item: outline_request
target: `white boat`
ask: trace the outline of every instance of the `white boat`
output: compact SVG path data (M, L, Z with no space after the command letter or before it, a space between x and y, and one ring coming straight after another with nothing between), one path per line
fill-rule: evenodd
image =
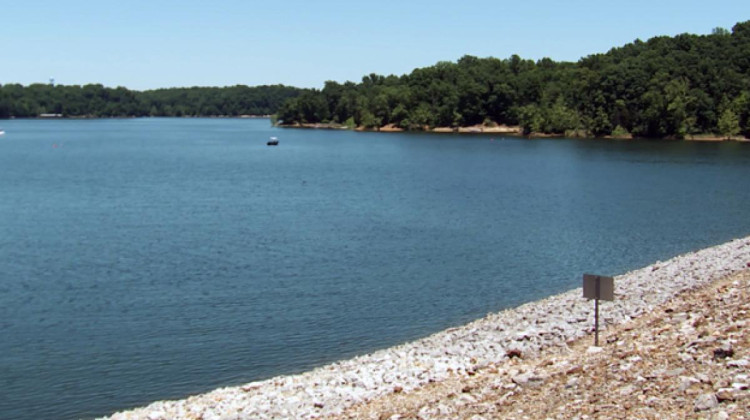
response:
M5 133L5 131L1 129L0 130L0 136L4 135Z
M268 146L277 146L279 142L277 138L278 137L270 137L270 139L267 143Z

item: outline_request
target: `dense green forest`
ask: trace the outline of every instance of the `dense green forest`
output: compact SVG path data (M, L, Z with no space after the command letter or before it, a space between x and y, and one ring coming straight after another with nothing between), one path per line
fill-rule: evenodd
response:
M331 123L375 129L388 125L410 130L420 130L438 127L462 127L484 124L520 125L526 133L574 134L595 136L618 135L683 138L691 134L714 133L725 136L750 135L750 25L750 21L736 24L731 31L717 27L710 35L681 34L673 37L661 36L615 48L606 53L587 56L576 62L556 62L548 58L532 61L514 55L506 59L465 56L456 62L441 62L401 76L366 75L360 83L327 81L322 89L302 89L280 85L269 86L199 87L134 91L121 87L109 88L96 84L77 86L34 84L26 87L18 84L0 85L0 118L38 116L45 113L60 114L67 117L164 116L226 116L275 114L284 124L309 123Z
M122 87L108 88L98 84L91 84L83 86L73 85L63 85L33 84L27 87L17 84L0 85L0 118L19 117L36 117L42 114L60 114L67 117L185 116L211 116L268 115L276 112L284 101L299 95L302 89L280 85L249 87L241 85L221 88L209 87L176 88L141 91L133 91Z
M575 133L594 136L631 134L636 136L682 138L690 134L715 133L727 136L741 134L750 136L750 21L736 24L731 31L717 27L710 35L681 34L674 37L660 36L644 42L639 40L603 54L594 54L580 59L577 63L557 62L547 58L534 62L515 55L507 59L464 57L455 62L440 62L430 67L416 69L406 76L367 75L358 83L326 82L323 90L311 90L285 102L278 114L279 120L287 124L329 122L374 129L389 124L410 130L438 127L454 127L490 124L520 125L525 132L556 133Z

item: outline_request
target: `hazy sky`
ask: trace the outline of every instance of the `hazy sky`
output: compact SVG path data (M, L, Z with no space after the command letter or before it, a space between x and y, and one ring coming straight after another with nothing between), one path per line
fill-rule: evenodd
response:
M513 54L536 60L543 57L572 61L589 54L606 51L639 38L645 40L653 36L685 33L708 34L715 26L730 29L737 22L750 20L750 1L634 0L629 1L549 0L475 0L451 1L373 0L364 2L335 0L242 1L238 0L122 1L37 1L0 0L0 83L47 83L51 77L61 84L100 83L109 87L122 86L135 90L180 86L211 86L277 84L322 88L324 80L359 81L363 75L371 73L400 75L440 61L454 61L464 55L505 58Z

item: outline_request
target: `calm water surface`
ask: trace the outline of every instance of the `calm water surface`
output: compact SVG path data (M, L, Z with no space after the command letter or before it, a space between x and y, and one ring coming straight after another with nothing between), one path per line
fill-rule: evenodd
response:
M407 341L512 306L577 287L583 271L617 274L679 254L750 234L750 144L505 139L488 136L359 133L271 128L268 120L182 119L134 119L82 121L0 121L7 133L0 142L0 419L86 418L165 399L289 373ZM279 136L278 148L264 145L269 136Z

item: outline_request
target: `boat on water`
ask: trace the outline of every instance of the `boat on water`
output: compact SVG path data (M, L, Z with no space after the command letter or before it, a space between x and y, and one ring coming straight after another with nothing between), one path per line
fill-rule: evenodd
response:
M2 129L0 129L0 136L4 135L5 133L6 132Z
M276 146L280 143L279 142L277 137L270 137L269 141L267 143L268 146Z

